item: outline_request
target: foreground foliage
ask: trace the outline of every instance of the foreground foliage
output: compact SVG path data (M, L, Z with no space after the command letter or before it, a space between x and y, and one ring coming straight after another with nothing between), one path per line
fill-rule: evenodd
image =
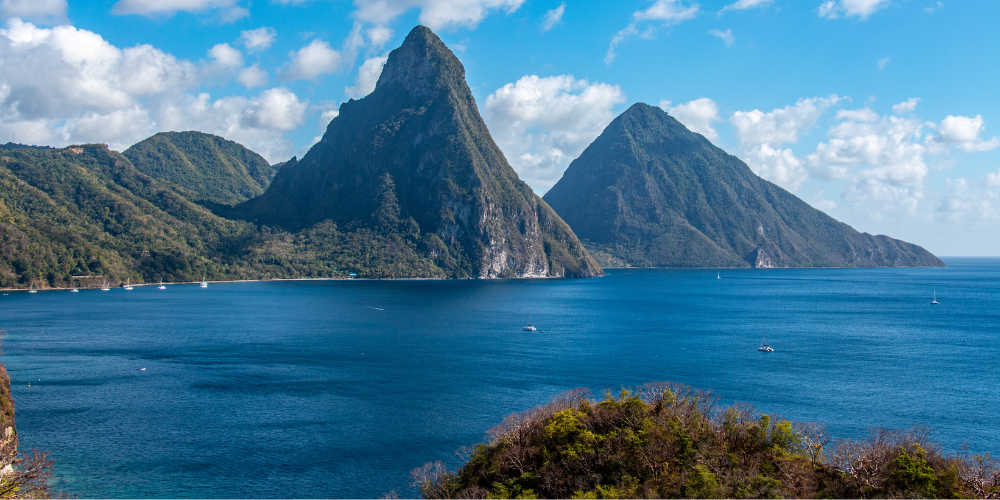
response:
M489 442L469 450L467 463L455 473L447 470L443 462L430 463L413 471L414 482L425 498L950 498L1000 498L1000 465L988 455L945 456L920 428L904 432L877 429L865 440L832 442L821 425L791 422L739 404L721 409L711 394L673 383L654 383L595 402L582 389L563 394L548 405L510 416L488 432Z

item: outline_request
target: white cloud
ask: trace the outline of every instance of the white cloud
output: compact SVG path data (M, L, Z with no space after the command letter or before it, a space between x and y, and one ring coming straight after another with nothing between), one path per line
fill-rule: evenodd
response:
M374 90L383 67L387 60L387 54L381 56L367 59L360 67L355 82L354 86L345 88L347 95L354 98L359 98L367 95Z
M484 117L493 136L514 168L527 183L540 192L547 190L557 181L571 160L577 157L603 130L614 118L613 107L624 102L625 97L619 87L603 83L591 83L566 75L541 78L533 75L523 77L514 83L508 83L487 97L484 112Z
M251 52L259 52L267 50L273 43L276 39L277 34L275 29L268 27L262 27L256 29L241 31L240 42Z
M792 191L796 191L809 176L804 163L789 149L781 149L784 143L797 143L803 133L813 128L827 109L844 98L834 95L824 98L799 99L795 104L764 113L759 110L735 112L730 119L739 142L740 157L760 176Z
M373 47L381 47L389 41L393 35L393 31L385 26L377 26L367 30L367 35L370 42Z
M269 81L268 73L260 68L258 63L254 63L254 64L241 70L238 74L236 81L248 88L262 87L266 86Z
M944 8L944 3L940 1L938 1L935 6L929 7L924 8L924 12L929 13L933 13L940 9Z
M842 111L836 115L841 122L828 131L828 141L817 146L816 151L807 157L812 167L817 171L825 172L830 177L846 178L853 175L852 181L867 192L888 192L896 188L921 188L928 172L923 156L927 150L919 142L924 124L921 120L895 117L883 117L866 108L862 110ZM860 165L872 166L859 172L854 172L854 168Z
M179 12L200 13L210 11L217 11L224 22L232 22L249 15L249 10L236 5L237 0L119 0L112 8L112 13L118 15L142 15L150 17L163 16L171 16Z
M986 182L987 186L994 187L1000 187L1000 169L996 172L992 173L988 173L986 177Z
M209 51L209 55L220 65L224 67L243 67L243 58L242 53L226 43L214 45Z
M673 116L690 130L703 135L711 141L715 141L718 137L717 131L712 127L712 123L718 121L719 108L716 102L708 98L700 98L670 108L671 102L667 100L661 101L659 107Z
M985 152L1000 147L1000 137L995 137L984 141L978 136L985 130L984 121L981 115L973 117L949 115L937 125L938 134L928 139L927 144L933 152L940 152L952 146L956 146L967 152Z
M849 17L855 17L863 20L868 18L872 14L878 10L889 5L889 0L830 0L821 4L818 10L819 16L829 19L836 19L843 15Z
M633 21L625 28L614 35L607 51L604 61L609 64L616 58L615 49L622 42L634 36L639 36L643 38L651 38L656 28L647 24L651 22L658 22L665 25L677 24L695 17L701 7L696 3L687 6L684 0L656 0L654 4L644 11L637 11L633 13ZM645 30L640 30L640 26L645 26Z
M735 39L731 29L727 29L726 31L722 31L717 29L711 29L708 33L713 36L719 38L724 41L725 45L728 47L734 43Z
M283 69L282 79L289 80L316 80L320 75L332 73L340 67L343 59L342 55L331 47L327 42L316 39L301 49L289 53L291 60Z
M515 11L523 4L524 0L354 0L356 10L353 15L362 22L383 26L399 16L413 9L420 9L419 22L434 30L457 27L473 29L493 10L501 10L511 13Z
M233 74L242 63L242 55L225 43L209 49L210 60L197 63L185 61L146 44L120 50L95 33L68 26L43 29L19 20L10 20L0 32L0 134L16 134L19 142L60 146L83 142L104 142L118 151L160 130L199 130L235 140L260 153L270 160L287 159L295 149L283 134L301 124L307 104L287 89L268 89L253 97L223 97L213 101L207 93L190 94L225 70Z
M57 24L67 22L67 13L68 5L66 0L1 0L0 5L0 18L6 19L15 18L37 22L43 24Z
M761 8L769 6L773 4L773 0L739 0L734 3L727 5L719 11L720 14L729 10L745 10L755 8Z
M891 58L887 57L878 61L877 66L878 70L883 70L888 63L890 62Z
M542 32L550 30L556 25L561 23L562 17L565 11L566 3L562 2L556 9L549 10L545 15L545 18L542 27Z
M911 98L907 100L892 106L892 110L894 114L900 115L914 111L921 99L917 98Z

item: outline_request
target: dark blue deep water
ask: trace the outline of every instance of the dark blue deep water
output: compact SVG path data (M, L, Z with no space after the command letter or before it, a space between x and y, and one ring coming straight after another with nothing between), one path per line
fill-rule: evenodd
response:
M715 270L613 270L599 279L498 281L341 281L239 283L109 291L14 293L0 297L0 325L8 331L4 360L12 378L21 447L52 451L61 488L84 497L376 497L393 490L409 496L409 471L428 461L445 460L456 466L456 449L483 440L485 430L508 414L546 402L552 395L577 386L595 391L668 379L715 391L725 402L742 401L793 420L823 421L837 437L862 437L871 426L899 427L928 426L945 449L956 450L966 441L972 451L1000 453L1000 260L951 258L946 269L812 270L725 270L717 281ZM528 311L541 333L521 332ZM756 351L764 329L774 353ZM929 305L935 289L941 306Z

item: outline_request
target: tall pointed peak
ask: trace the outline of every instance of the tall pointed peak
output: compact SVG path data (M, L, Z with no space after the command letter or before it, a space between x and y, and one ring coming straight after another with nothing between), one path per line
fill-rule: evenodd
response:
M396 84L400 84L413 94L431 93L443 87L447 88L466 86L464 67L454 54L433 31L419 24L411 30L400 47L391 51L377 83L375 91Z

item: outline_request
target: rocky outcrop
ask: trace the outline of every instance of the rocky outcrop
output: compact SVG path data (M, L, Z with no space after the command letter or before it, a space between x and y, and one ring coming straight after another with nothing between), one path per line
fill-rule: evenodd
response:
M347 230L363 229L417 243L419 248L446 276L488 278L555 276L593 276L603 273L572 231L517 175L489 134L466 82L463 65L432 31L420 25L410 32L401 46L390 53L374 91L365 98L345 102L319 142L297 163L282 168L264 194L235 207L238 217L295 232L328 220Z

